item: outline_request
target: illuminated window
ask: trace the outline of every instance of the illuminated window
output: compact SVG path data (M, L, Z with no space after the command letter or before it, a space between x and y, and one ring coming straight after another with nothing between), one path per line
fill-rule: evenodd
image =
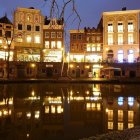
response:
M94 46L92 47L92 51L95 51L96 50Z
M123 104L123 97L118 97L118 105L122 106Z
M87 51L91 51L91 50L90 46L87 46Z
M26 115L29 120L31 117L31 112L27 112Z
M123 32L123 23L118 23L118 32Z
M51 32L51 38L56 38L56 33L55 32Z
M45 106L45 113L49 113L49 106Z
M0 44L2 44L2 39L0 39Z
M94 110L95 110L96 106L96 104L95 103L91 103L91 109Z
M35 118L38 119L40 115L40 112L39 111L35 111Z
M128 22L128 32L133 32L134 28L133 26L133 22Z
M45 38L49 38L49 32L45 32Z
M62 46L62 42L61 41L57 41L57 48L61 48Z
M133 106L134 104L134 97L128 97L128 104L129 106Z
M133 44L134 40L133 39L133 34L128 34L128 44Z
M57 106L57 113L62 113L63 112L63 108L62 110L61 105Z
M128 111L128 122L133 122L134 118L134 111Z
M40 43L40 36L35 36L35 43Z
M123 123L118 123L118 130L123 130Z
M132 50L128 50L128 62L130 63L134 62L134 51Z
M49 48L49 41L45 41L45 48Z
M17 38L17 42L23 42L22 36L18 36Z
M57 38L62 38L62 32L57 32Z
M55 48L56 46L55 45L55 41L51 41L51 48Z
M55 113L55 106L53 104L51 107L51 113Z
M99 45L97 48L97 51L101 51L101 47Z
M113 43L113 35L108 35L108 45L112 45Z
M100 103L97 103L97 110L101 110L101 106Z
M118 53L118 62L123 62L124 57L122 56L124 56L123 51L124 50L119 50Z
M123 110L118 110L118 121L123 121Z
M113 25L114 24L110 23L108 25L108 32L113 32Z
M123 44L123 34L118 34L118 44Z
M113 110L108 110L108 120L113 120Z
M113 130L113 122L108 122L108 129Z
M30 35L29 36L28 34L26 39L28 43L30 43L32 39Z
M128 123L128 128L133 128L134 127L134 123Z

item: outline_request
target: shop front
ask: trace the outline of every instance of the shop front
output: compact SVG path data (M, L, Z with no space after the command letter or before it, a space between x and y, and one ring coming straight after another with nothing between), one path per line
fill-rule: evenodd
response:
M63 58L62 55L63 57L63 52L60 50L44 50L43 59L44 62L62 62Z
M40 49L33 49L25 48L21 50L17 50L17 61L21 61L28 62L28 61L31 62L40 62Z

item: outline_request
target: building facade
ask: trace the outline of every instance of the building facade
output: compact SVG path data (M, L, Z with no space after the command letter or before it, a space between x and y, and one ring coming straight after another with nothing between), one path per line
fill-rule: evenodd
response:
M139 18L140 11L138 10L125 10L125 9L121 11L105 12L103 12L103 38L104 36L103 45L104 49L103 50L103 59L106 61L110 62L123 63L127 62L130 63L137 62L137 60L139 56L139 44L140 46L139 37L139 22L140 16Z
M43 28L43 62L62 62L64 58L63 59L64 55L64 50L65 52L64 45L64 22L63 18L59 20L55 18L53 19L47 19L47 18L46 16L45 21Z
M40 56L42 48L43 48L43 39L42 41L43 35L43 30L44 18L40 10L36 9L35 9L32 7L28 8L17 8L14 13L14 17L15 35L15 60L18 61L31 61L40 62L41 60L41 56Z

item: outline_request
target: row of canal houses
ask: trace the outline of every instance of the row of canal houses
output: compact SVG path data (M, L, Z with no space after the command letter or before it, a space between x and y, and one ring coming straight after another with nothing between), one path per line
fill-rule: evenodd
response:
M6 15L0 18L0 77L3 78L7 76L6 70L8 58L9 55L10 65L9 73L11 78L44 78L51 77L68 76L76 78L80 77L84 78L91 77L107 77L111 78L115 76L132 77L140 77L140 66L139 61L140 51L139 22L139 18L140 10L128 10L124 8L120 11L107 12L103 12L99 23L96 28L92 27L86 27L82 29L73 29L69 30L70 36L70 46L65 46L64 25L64 19L48 18L42 15L41 10L31 7L29 8L18 8L14 11L13 18L13 22L10 21ZM69 51L66 51L66 47L69 47Z

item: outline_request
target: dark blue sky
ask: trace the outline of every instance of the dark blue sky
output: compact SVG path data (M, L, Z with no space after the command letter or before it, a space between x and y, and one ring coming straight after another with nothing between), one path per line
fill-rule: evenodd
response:
M75 0L77 9L80 15L82 20L81 27L82 28L85 26L94 27L92 26L96 27L101 17L102 12L107 11L117 11L122 9L122 7L127 7L128 10L136 9L140 9L140 0ZM0 5L0 16L3 16L7 11L8 16L12 16L11 15L13 11L16 7L34 7L41 10L43 15L48 15L48 9L49 5L44 5L46 4L42 1L44 0L1 0ZM69 21L69 28L76 28L76 22L72 23L73 22ZM69 9L68 7L66 14L67 15L71 13L70 7ZM61 2L63 1L61 0L57 0Z

